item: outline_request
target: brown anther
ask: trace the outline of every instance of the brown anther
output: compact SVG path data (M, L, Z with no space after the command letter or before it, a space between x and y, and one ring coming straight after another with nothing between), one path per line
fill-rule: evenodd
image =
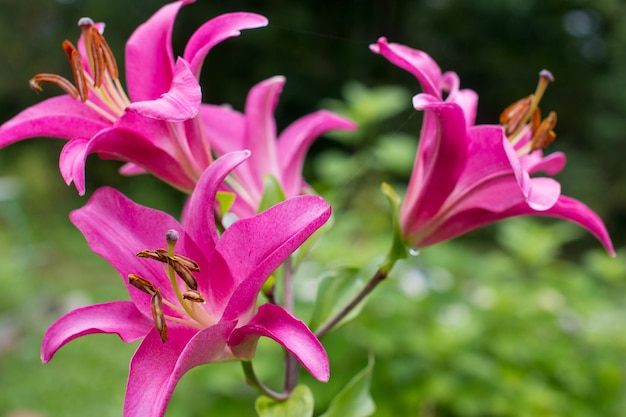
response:
M85 102L88 97L88 87L86 81L82 59L78 51L71 42L65 40L63 43L63 47L69 59L75 83L75 87L79 94L81 101Z
M199 265L194 261L189 258L182 255L176 254L174 254L171 258L172 260L181 264L191 271L195 272L199 272L200 270Z
M189 269L185 267L182 263L178 262L175 260L170 258L169 265L173 268L176 273L185 283L189 289L193 290L197 290L198 286L197 281Z
M43 82L50 83L55 85L62 89L65 93L69 95L75 99L80 97L79 91L76 88L70 81L65 78L55 74L42 73L34 76L29 82L29 86L36 91L39 92L43 91L43 90L40 84Z
M147 258L156 260L165 263L171 264L172 262L180 264L186 268L190 271L194 272L198 272L200 270L199 266L196 262L189 258L179 254L169 255L166 249L159 248L155 250L142 250L135 255L142 258Z
M137 253L136 256L142 258L146 258L156 260L161 262L166 263L168 262L169 258L165 249L158 249L153 251L151 250L143 250Z
M552 111L539 125L533 132L533 136L531 140L531 150L543 149L555 140L556 134L553 130L557 123L557 119L556 112Z
M173 268L176 273L185 283L189 289L197 290L197 281L191 272L199 272L199 265L194 261L182 255L175 254L170 256L166 249L159 248L155 250L143 250L137 253L136 256L155 260L166 263Z
M160 337L163 343L165 343L167 339L167 325L165 320L165 316L163 310L163 302L162 297L158 288L152 296L151 303L151 308L154 324L156 328L159 332Z
M96 30L97 35L95 35L98 39L98 44L104 65L105 65L108 72L112 79L119 79L119 73L116 61L112 51L108 45L106 41L104 36Z
M78 20L78 25L81 29L83 37L83 41L85 49L87 56L89 67L94 76L94 80L98 77L97 64L95 60L92 30L95 24L91 18L84 17Z
M150 295L154 295L157 291L157 290L151 282L135 274L128 274L128 280L130 284L144 292Z
M531 116L530 123L530 127L532 132L535 132L539 126L541 122L541 112L539 108L537 108L533 113Z
M203 296L197 291L193 290L188 290L182 295L185 300L188 300L197 303L204 304L205 300Z
M500 115L500 124L504 125L506 136L510 135L516 131L524 121L525 117L526 117L531 105L533 96L531 94L530 96L523 98L508 106Z
M113 54L104 37L100 32L91 18L81 18L78 23L82 31L88 62L94 78L94 87L101 87L104 74L107 70L111 78L115 80L119 78L119 73L116 61Z

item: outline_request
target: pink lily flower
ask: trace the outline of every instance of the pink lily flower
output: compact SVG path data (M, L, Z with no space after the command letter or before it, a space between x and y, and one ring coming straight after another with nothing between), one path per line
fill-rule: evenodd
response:
M595 235L611 255L615 254L608 232L599 216L583 203L561 194L560 184L552 178L529 176L541 171L553 176L563 168L566 159L561 152L544 157L540 148L536 149L528 145L546 135L552 134L552 125L544 123L533 132L526 126L520 131L523 138L517 143L512 142L513 136L508 137L501 125L480 125L467 127L462 109L457 104L441 102L438 98L425 94L419 94L412 100L416 109L425 111L425 118L433 118L428 131L422 131L417 157L406 195L400 210L400 223L405 240L409 246L419 248L450 239L499 220L521 215L551 216L571 221L585 228Z
M420 84L423 92L434 96L443 101L446 92L445 102L455 102L463 109L466 119L467 125L470 126L474 124L477 110L478 96L475 91L468 89L460 89L460 80L456 72L450 71L443 73L438 64L424 51L413 49L407 46L395 43L389 43L385 37L380 37L375 44L370 45L370 50L385 57L388 61L414 75Z
M423 91L412 99L415 109L425 111L416 158L406 194L400 209L400 225L406 244L416 249L450 239L499 220L520 215L536 215L557 217L577 223L595 235L612 256L614 251L608 232L599 216L580 201L562 195L560 184L552 178L530 176L539 172L554 176L565 166L565 154L558 152L545 156L541 150L557 137L552 130L557 122L554 111L542 122L538 105L548 84L553 78L549 71L542 71L537 91L532 95L515 103L504 111L501 120L503 126L489 125L474 126L478 97L473 90L459 89L459 77L453 72L443 73L435 61L426 53L400 44L390 43L382 36L370 49L416 77Z
M283 76L275 76L259 83L253 87L248 94L244 114L224 106L205 106L201 112L205 128L213 150L219 155L242 149L248 149L252 151L250 159L236 169L228 182L229 187L238 196L230 210L241 218L251 216L258 212L264 194L267 177L271 177L277 182L284 197L288 198L311 192L310 188L302 177L302 169L307 151L314 140L321 135L332 130L354 130L358 127L354 122L326 110L316 111L297 120L291 124L277 137L274 111L286 80Z
M182 0L165 5L132 34L126 45L126 78L128 95L121 85L115 59L102 34L103 26L83 17L79 22L82 32L77 49L69 41L64 42L64 48L70 60L75 83L55 74L37 74L31 81L31 86L39 91L43 82L56 84L65 91L66 95L45 100L23 111L0 127L0 147L31 137L46 136L69 140L61 153L60 170L67 184L74 183L81 195L85 192L84 164L88 154L97 153L103 158L130 162L122 168L122 173L131 174L147 171L182 190L191 191L206 167L212 160L210 148L198 116L201 103L201 91L198 80L204 58L213 46L227 38L239 35L241 30L267 25L266 17L250 13L231 13L222 15L208 21L191 36L181 58L175 59L171 43L174 20L180 8L194 0Z
M265 304L256 309L257 298L264 282L280 264L329 218L331 209L321 197L301 196L285 201L255 216L235 222L222 235L218 235L213 214L216 190L229 172L249 156L248 150L223 155L205 171L189 199L182 224L165 213L136 204L112 188L104 188L96 191L86 206L71 213L70 218L83 234L92 250L109 261L126 281L131 301L116 301L79 308L68 313L52 324L44 336L41 354L42 362L48 362L60 347L78 337L95 333L117 334L125 343L143 339L131 361L124 408L125 417L163 416L177 381L191 368L208 363L237 360L250 361L254 355L258 339L263 336L273 339L294 355L311 374L321 382L329 379L329 365L326 351L305 324L277 305Z

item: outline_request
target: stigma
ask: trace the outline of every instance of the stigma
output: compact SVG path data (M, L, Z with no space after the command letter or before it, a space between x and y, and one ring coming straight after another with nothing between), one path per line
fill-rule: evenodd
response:
M557 120L556 112L552 111L546 118L542 119L539 104L549 84L555 80L551 72L547 70L542 70L539 74L539 80L535 92L523 98L508 106L502 113L500 117L500 122L510 142L515 148L518 155L521 156L536 150L546 148L556 137L554 130Z
M197 328L203 328L207 327L215 322L199 304L205 304L205 299L198 289L198 283L193 273L199 272L200 268L196 262L189 258L174 252L174 248L178 239L178 233L170 229L166 234L167 249L159 248L154 250L146 249L137 253L136 257L157 261L164 264L165 271L176 299L169 300L164 297L160 288L158 288L148 279L135 274L128 274L128 283L150 296L151 312L154 324L163 343L167 342L168 321L184 324ZM171 314L166 313L165 306L172 310ZM173 315L174 311L178 315Z
M65 40L62 45L70 64L74 82L56 74L44 73L36 74L29 82L30 87L38 92L42 91L42 83L54 84L74 99L78 99L105 118L113 122L122 115L125 109L131 103L119 80L119 72L115 58L103 35L98 29L92 19L85 17L79 20L78 25L81 29L84 46L85 56L69 41Z

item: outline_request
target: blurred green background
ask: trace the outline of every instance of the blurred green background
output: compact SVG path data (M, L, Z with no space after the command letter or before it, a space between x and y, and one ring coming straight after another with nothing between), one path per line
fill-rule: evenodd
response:
M276 114L279 129L321 106L348 114L363 126L357 134L328 136L314 144L305 177L335 206L335 224L298 273L299 307L305 319L319 274L342 265L364 266L364 276L375 267L390 240L387 208L378 186L384 180L401 189L409 173L421 118L411 107L410 98L417 90L417 82L409 75L367 49L380 36L429 52L445 70L456 70L463 86L480 93L478 123L496 123L502 108L533 91L539 70L549 68L557 78L543 100L542 109L558 111L557 140L547 151L566 151L569 162L559 177L564 193L584 201L604 218L618 250L625 245L626 167L626 6L622 0L426 0L199 1L182 9L174 29L175 46L180 52L190 34L207 19L223 12L245 10L268 16L270 27L249 31L216 47L209 55L201 75L205 102L228 103L241 110L249 87L277 73L288 77ZM324 339L330 353L332 377L327 385L310 381L320 414L337 391L375 355L372 389L378 416L462 417L626 416L626 264L623 258L610 259L594 239L576 226L545 219L515 219L431 248L401 264L369 300L361 315ZM63 142L36 138L0 150L0 241L4 247L0 270L0 416L23 417L118 416L121 412L128 362L136 345L125 345L113 336L92 336L71 342L45 367L39 360L40 339L49 324L70 308L127 296L113 268L87 250L83 237L67 221L67 213L86 202L58 176L57 160ZM31 104L58 93L52 85L39 96L28 88L28 79L37 72L50 72L71 76L60 42L78 38L77 19L85 15L107 23L107 39L123 67L123 45L130 33L165 2L108 0L0 0L0 120L4 121ZM245 385L238 363L198 367L183 378L174 395L167 416L253 415L254 391ZM117 164L93 158L88 163L88 194L101 185L113 185L141 203L177 213L184 197L150 177L120 178ZM265 380L279 388L281 370L259 359L256 365ZM260 356L279 359L280 352L270 343L262 343Z

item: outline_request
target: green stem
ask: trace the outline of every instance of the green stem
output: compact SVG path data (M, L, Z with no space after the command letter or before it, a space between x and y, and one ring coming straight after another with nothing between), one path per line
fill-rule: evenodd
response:
M263 384L258 378L253 368L251 361L241 361L242 367L248 383L258 390L262 394L267 396L277 401L284 401L288 399L290 394L286 392L279 393L271 389Z
M381 282L387 277L392 265L385 265L385 268L379 268L366 285L352 300L352 301L343 308L340 312L317 329L314 334L319 340L323 337L349 313L353 309Z
M288 257L283 264L283 289L284 295L283 299L284 307L289 313L293 314L295 307L294 302L293 279L293 266L291 261L291 257ZM295 387L297 385L299 372L299 365L297 359L290 353L286 351L285 354L285 369L284 388L285 392L290 393Z

